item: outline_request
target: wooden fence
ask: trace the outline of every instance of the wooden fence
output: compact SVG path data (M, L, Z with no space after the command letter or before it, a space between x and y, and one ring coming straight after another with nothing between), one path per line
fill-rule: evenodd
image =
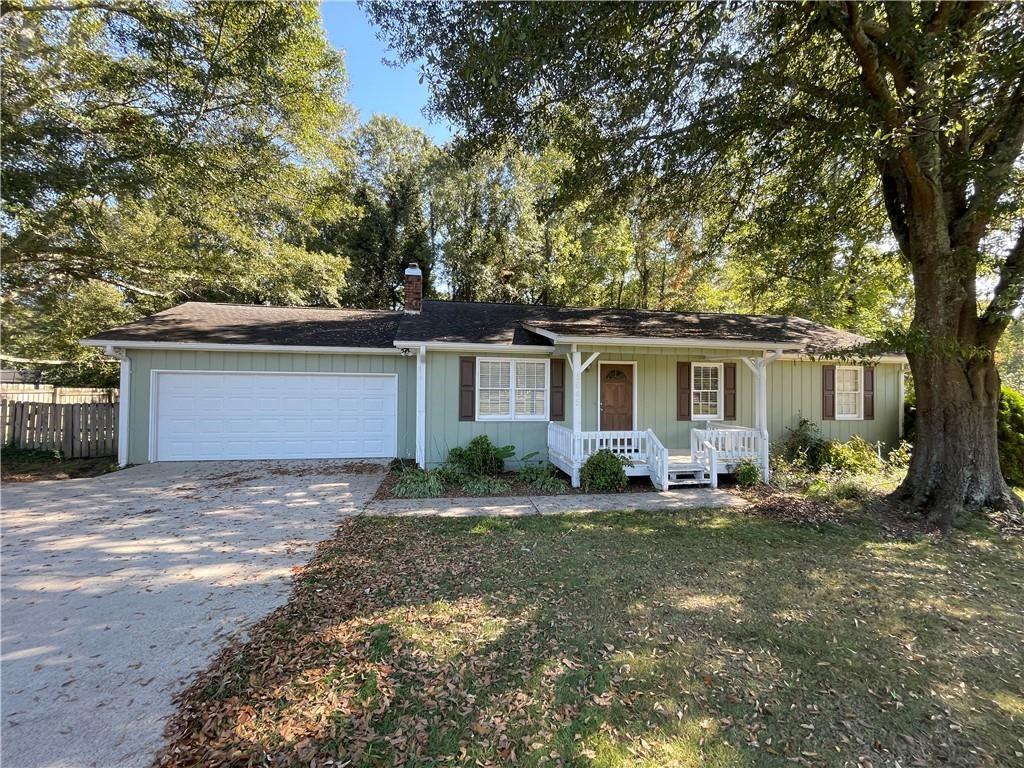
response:
M0 400L11 400L27 402L54 403L116 403L119 398L119 390L114 388L61 387L43 384L39 385L18 383L5 383L0 386Z
M0 423L3 446L25 449L52 449L62 451L65 458L85 458L117 455L119 406L115 403L85 403L63 404L10 401L0 401Z

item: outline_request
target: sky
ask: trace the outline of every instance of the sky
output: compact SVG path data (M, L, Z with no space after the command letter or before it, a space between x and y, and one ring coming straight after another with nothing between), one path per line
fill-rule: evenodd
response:
M375 29L355 2L343 2L339 0L327 0L320 5L324 27L331 45L345 52L345 63L350 84L348 99L359 112L360 121L366 121L374 114L388 114L423 130L439 144L446 142L451 134L448 123L432 123L421 113L428 97L428 90L418 82L419 72L415 63L398 69L384 64L382 58L395 58L377 38Z

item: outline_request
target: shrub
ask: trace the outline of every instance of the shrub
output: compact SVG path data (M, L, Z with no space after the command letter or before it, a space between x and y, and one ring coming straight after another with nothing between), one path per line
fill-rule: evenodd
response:
M810 470L817 471L825 464L827 442L820 437L817 425L805 418L800 418L795 429L788 429L788 435L780 446L781 455L787 461L793 463L800 463Z
M440 496L444 491L444 485L436 472L426 471L417 467L403 469L393 491L395 496L406 498L427 498Z
M883 463L874 446L855 434L848 442L829 441L826 445L823 458L825 464L838 471L856 474L869 474L881 471Z
M745 459L738 464L735 469L735 475L737 483L741 486L746 487L752 487L761 483L761 471L757 464L749 459Z
M998 438L1000 463L1003 476L1009 484L1024 488L1024 395L1008 386L1003 385L998 416Z
M581 470L581 484L585 491L614 492L622 491L629 483L624 468L630 462L621 458L607 449L601 449L590 456L585 463Z
M465 473L470 476L495 476L503 471L505 460L515 455L515 446L496 447L486 435L479 435L471 440L466 447L457 447L450 450L445 463L461 466Z
M451 453L448 460L434 471L444 486L460 486L470 477L462 464L451 460Z
M557 475L557 469L551 464L547 462L539 462L534 464L524 464L518 472L517 477L520 481L539 491L552 493L556 493L565 489L567 485L565 481ZM524 462L530 457L524 457L520 462Z
M894 448L889 453L886 459L886 463L888 471L894 474L899 474L904 472L908 469L910 462L912 450L912 445L904 439Z
M477 476L471 478L464 483L462 487L466 494L473 496L486 496L503 495L509 493L511 487L509 483L503 479L483 476Z

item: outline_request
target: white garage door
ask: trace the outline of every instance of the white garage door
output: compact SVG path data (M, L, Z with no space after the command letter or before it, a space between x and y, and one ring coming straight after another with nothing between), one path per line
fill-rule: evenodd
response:
M153 383L154 412L152 422L155 461L246 459L394 457L396 453L397 376L391 375L256 373L206 373L158 372Z

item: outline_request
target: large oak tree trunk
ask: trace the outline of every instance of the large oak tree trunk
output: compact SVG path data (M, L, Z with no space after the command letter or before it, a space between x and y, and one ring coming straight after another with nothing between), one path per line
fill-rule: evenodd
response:
M908 360L913 374L917 408L913 454L908 473L895 496L927 516L929 524L946 532L963 512L984 507L1005 509L1020 506L1002 476L998 455L997 422L1001 384L994 360L994 338L982 332L978 317L973 268L956 269L957 259L947 254L939 259L934 251L915 250L912 240L909 249L915 282L915 313L909 336ZM972 263L971 258L960 260L966 267Z
M929 524L946 531L963 510L984 507L1006 508L1015 504L1012 494L1002 476L998 456L996 421L999 402L999 379L992 356L965 361L953 357L910 354L909 358L914 378L917 403L914 450L908 474L897 493L899 497L927 514Z

